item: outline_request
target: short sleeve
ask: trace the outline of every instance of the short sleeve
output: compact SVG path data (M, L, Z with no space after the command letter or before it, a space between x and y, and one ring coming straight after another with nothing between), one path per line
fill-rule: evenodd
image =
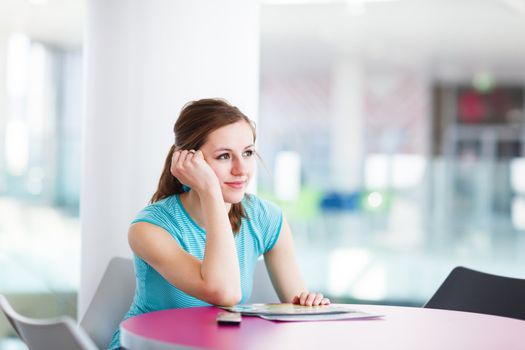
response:
M281 230L283 218L282 210L275 204L265 200L255 197L257 202L255 206L256 208L256 214L257 222L261 229L263 246L263 254L271 250L277 241Z
M130 223L132 224L140 222L146 222L160 227L167 231L173 237L182 245L182 239L180 236L179 230L177 230L176 225L171 215L162 207L154 203L146 207L138 213L134 220Z

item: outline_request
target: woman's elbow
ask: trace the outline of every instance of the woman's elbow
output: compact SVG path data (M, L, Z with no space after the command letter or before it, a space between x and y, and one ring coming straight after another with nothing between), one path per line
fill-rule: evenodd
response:
M239 303L242 298L242 293L240 288L231 288L220 287L216 288L211 288L208 293L208 302L215 305L222 306L233 306Z
M215 303L215 305L228 307L237 305L240 301L241 300L241 296L239 295L227 295L229 296L224 296L217 301L217 303Z

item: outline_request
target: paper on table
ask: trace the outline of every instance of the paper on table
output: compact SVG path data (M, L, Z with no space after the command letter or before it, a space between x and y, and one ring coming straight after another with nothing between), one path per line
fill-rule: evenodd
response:
M350 312L333 314L329 314L291 315L257 315L260 317L267 320L278 321L292 322L301 321L327 321L336 320L359 319L370 319L383 317L383 315L372 314L364 312L358 311L354 311Z
M243 304L230 307L222 307L223 309L234 312L238 312L247 315L308 315L331 314L354 312L350 305L340 304L334 304L318 306L304 306L288 303L271 303L269 304Z

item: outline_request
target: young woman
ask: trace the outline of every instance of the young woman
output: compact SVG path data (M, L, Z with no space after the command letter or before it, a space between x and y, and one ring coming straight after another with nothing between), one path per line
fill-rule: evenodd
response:
M204 99L188 103L183 109L174 126L175 142L168 154L158 187L149 205L141 211L132 223L129 232L129 242L135 256L137 287L133 304L125 318L148 312L164 309L214 305L229 306L246 302L250 297L253 281L253 274L257 260L262 254L273 285L281 301L304 305L326 305L331 302L321 294L307 291L296 262L291 231L279 208L273 204L246 192L246 188L255 171L255 129L253 123L235 107L222 100ZM118 330L114 335L110 348L119 348Z

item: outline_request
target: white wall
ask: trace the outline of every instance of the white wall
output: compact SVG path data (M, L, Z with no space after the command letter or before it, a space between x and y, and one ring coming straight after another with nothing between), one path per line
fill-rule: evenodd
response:
M255 0L227 0L216 1L194 0L165 1L161 0L90 0L88 4L87 25L85 43L85 106L82 191L81 197L82 245L82 264L79 297L79 316L83 315L107 263L113 255L126 256L131 254L127 241L127 229L136 212L146 205L154 191L168 150L173 141L172 127L183 104L190 100L206 97L225 97L252 118L256 119L258 92L258 7Z

